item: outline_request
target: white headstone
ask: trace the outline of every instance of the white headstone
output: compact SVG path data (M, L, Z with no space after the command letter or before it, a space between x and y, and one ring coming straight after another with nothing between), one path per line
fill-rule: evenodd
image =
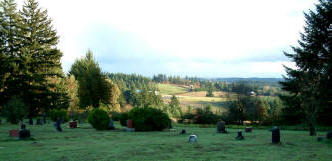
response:
M197 142L197 136L195 135L190 135L189 138L188 142L191 143Z

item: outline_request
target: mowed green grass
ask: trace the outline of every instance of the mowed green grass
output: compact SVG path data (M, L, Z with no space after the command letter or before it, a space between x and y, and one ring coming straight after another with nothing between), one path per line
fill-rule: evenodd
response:
M169 84L157 84L157 86L159 90L161 95L174 95L188 92L188 89L185 88L180 86Z
M282 143L277 145L271 144L271 133L267 130L260 130L254 129L252 133L244 133L245 140L239 141L235 140L236 133L238 129L228 129L229 134L217 134L215 128L181 127L175 126L176 131L153 132L125 132L122 127L117 126L120 130L112 131L97 131L87 124L81 125L81 128L73 129L69 129L63 125L64 132L56 132L51 124L40 126L28 126L32 133L32 137L36 140L28 140L22 141L10 138L8 134L9 129L17 128L17 125L2 124L0 127L0 161L33 161L37 160L44 161L80 161L103 160L204 160L265 160L269 161L284 160L299 160L303 161L326 160L331 160L332 156L332 144L329 142L317 142L317 138L308 136L308 131L281 131L281 139ZM189 133L195 133L198 137L198 143L191 144L187 142L189 134L183 135L179 135L180 130L184 128ZM325 135L325 132L319 132L318 135Z

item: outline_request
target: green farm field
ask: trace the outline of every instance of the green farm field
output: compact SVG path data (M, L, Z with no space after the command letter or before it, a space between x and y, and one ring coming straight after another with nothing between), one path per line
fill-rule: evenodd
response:
M9 129L14 129L19 127L17 125L3 124L0 127L0 161L72 161L113 160L265 160L269 161L273 160L304 161L329 161L332 157L332 146L331 142L317 142L317 138L308 136L308 131L293 131L281 130L281 144L271 144L271 132L266 129L260 130L254 129L252 133L244 133L245 140L239 141L235 140L236 133L238 129L228 129L229 134L216 134L216 127L210 128L205 128L180 126L174 125L175 130L160 132L125 132L123 128L116 124L117 130L113 131L97 131L88 124L80 125L80 128L74 129L67 129L68 124L63 125L63 132L56 132L52 124L28 126L31 131L33 139L21 141L8 136ZM187 143L189 134L194 132L198 137L198 143ZM188 134L180 135L179 133L181 129L186 129ZM325 135L327 132L318 132L318 135Z

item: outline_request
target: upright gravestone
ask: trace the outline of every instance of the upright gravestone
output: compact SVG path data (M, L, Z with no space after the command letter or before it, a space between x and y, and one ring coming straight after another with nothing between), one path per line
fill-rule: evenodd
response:
M114 123L115 122L111 119L109 123L109 130L115 130Z
M217 124L217 133L227 133L225 125L225 122L223 121L219 121Z
M129 132L134 132L135 130L133 127L133 120L127 120L127 126L126 131Z
M61 119L59 118L57 118L55 124L54 125L57 131L62 132L61 123Z
M43 125L42 120L39 118L38 117L36 124L37 125Z
M19 139L23 139L31 137L30 136L30 131L26 129L26 125L24 124L21 125L21 130L19 132Z
M240 129L237 134L238 134L236 138L236 140L243 140L244 138L242 134L242 131Z
M332 131L329 131L326 136L326 138L331 140L332 138Z
M311 136L315 136L316 134L315 128L314 128L313 124L309 124L310 137Z
M0 124L2 124L2 121L0 117Z
M183 130L179 133L182 134L186 134L186 130L185 129L181 129Z
M33 119L31 118L29 118L29 125L33 125Z
M46 124L46 112L44 112L43 115L43 123Z
M272 130L272 143L275 144L280 143L280 130L276 125Z

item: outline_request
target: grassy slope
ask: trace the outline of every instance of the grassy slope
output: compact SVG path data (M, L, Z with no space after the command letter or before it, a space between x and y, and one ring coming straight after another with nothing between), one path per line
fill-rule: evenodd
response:
M195 107L202 107L208 104L212 104L213 110L221 109L223 112L224 110L226 98L222 98L221 96L225 97L225 93L219 92L215 92L215 97L206 97L206 91L194 92L189 92L187 91L189 90L184 87L176 85L170 84L158 84L158 90L159 88L161 96L166 96L170 97L172 95L177 95L181 104L185 111L189 105ZM165 100L166 102L170 100Z
M177 94L184 93L188 92L188 89L185 88L180 86L169 84L157 84L158 89L160 90L160 94L165 95L173 95Z
M20 141L8 138L8 130L18 126L5 124L0 126L0 161L15 161L28 160L30 161L39 160L43 161L48 160L78 160L82 161L95 160L301 160L303 161L308 160L312 161L317 160L329 160L332 156L332 144L324 142L317 142L315 137L310 137L306 131L281 131L281 145L271 145L271 133L266 130L254 130L253 133L244 134L246 140L238 141L234 139L237 129L230 129L230 134L216 134L216 128L194 128L185 127L188 133L194 132L198 137L199 142L195 144L191 144L187 143L188 135L179 135L178 133L184 127L175 127L176 132L141 132L127 133L122 130L98 132L91 128L88 124L84 124L83 128L73 129L64 128L64 133L55 132L51 124L40 126L29 126L36 141ZM319 135L326 134L320 132Z

